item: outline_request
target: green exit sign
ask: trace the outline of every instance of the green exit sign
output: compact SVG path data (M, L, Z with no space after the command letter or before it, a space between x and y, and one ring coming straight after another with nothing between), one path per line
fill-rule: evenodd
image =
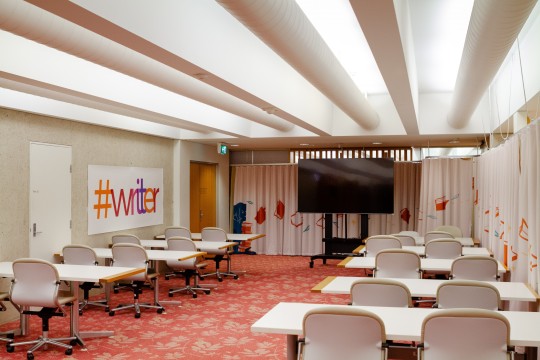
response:
M218 153L222 155L226 155L228 150L227 146L226 144L218 143Z

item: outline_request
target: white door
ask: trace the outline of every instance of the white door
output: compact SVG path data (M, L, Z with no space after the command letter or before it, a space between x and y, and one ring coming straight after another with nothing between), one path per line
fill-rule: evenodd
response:
M71 147L51 144L35 143L30 143L30 192L29 196L30 202L30 232L29 239L30 257L39 258L54 262L53 252L60 251L64 245L71 243Z

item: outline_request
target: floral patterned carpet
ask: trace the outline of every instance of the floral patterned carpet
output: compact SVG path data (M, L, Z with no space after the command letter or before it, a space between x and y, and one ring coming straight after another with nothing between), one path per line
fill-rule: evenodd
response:
M159 279L160 297L166 310L164 314L157 314L156 310L143 309L140 319L135 319L133 311L119 311L112 318L101 308L93 307L86 310L80 320L81 330L115 330L115 335L109 338L86 339L86 351L76 346L71 356L66 356L62 350L54 347L34 352L36 359L90 359L94 360L179 359L219 359L232 360L255 359L286 359L286 336L250 332L250 326L276 304L282 301L346 304L350 299L345 295L330 295L310 292L311 288L329 275L364 276L361 270L336 268L337 260L329 260L325 266L320 259L316 261L314 268L309 268L309 257L292 256L238 255L233 256L233 269L246 270L237 280L227 278L221 283L208 277L200 284L218 284L209 295L201 294L195 299L185 293L177 293L170 299L167 292L170 287L181 287L184 283L184 278ZM50 325L50 337L69 336L69 318L52 318ZM11 354L0 348L0 359L26 359L26 346L20 346ZM112 306L132 301L132 292L122 291L111 295ZM31 333L27 339L37 338L41 330L40 320L33 316L31 320ZM141 296L141 302L151 301L153 292L146 289ZM18 321L0 326L0 331L18 327ZM182 305L167 304L166 300L180 300ZM213 262L209 263L208 271L213 270Z

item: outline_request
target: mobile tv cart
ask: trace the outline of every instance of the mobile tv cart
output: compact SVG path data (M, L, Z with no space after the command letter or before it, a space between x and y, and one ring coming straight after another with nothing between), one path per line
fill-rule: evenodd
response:
M325 265L327 259L344 259L351 256L360 256L352 251L363 243L363 239L367 238L368 230L368 214L361 214L361 234L360 238L338 238L332 236L332 214L325 214L324 217L325 230L324 231L324 237L322 240L324 244L324 254L313 255L310 259L310 268L313 268L314 264L314 260L321 259ZM346 230L344 234L348 234Z

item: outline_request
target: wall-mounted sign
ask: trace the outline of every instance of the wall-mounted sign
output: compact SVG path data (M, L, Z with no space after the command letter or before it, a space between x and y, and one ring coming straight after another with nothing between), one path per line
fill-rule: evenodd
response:
M121 167L111 166L88 165L88 235L147 226L163 224L163 168L155 168Z

